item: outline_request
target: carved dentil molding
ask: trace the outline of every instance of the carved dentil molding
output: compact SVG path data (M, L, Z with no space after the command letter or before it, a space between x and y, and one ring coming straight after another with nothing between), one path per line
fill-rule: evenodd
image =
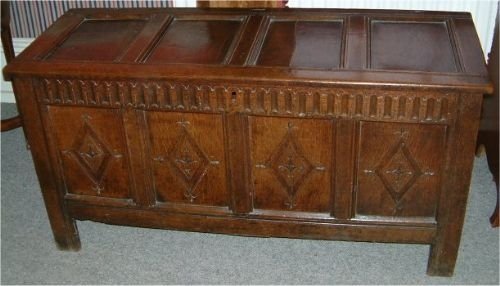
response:
M366 120L376 120L406 122L448 123L456 117L456 94L401 90L390 90L359 88L292 87L280 86L207 85L157 81L129 81L62 79L40 79L38 83L38 99L45 104L110 107L111 108L129 108L153 110L200 112L206 113L239 112L251 115L266 115L304 117L350 118Z

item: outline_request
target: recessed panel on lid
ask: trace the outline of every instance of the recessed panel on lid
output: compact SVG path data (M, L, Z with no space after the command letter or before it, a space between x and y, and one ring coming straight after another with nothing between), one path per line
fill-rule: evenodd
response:
M82 23L66 40L49 55L48 59L67 60L104 61L112 61L117 59L126 51L128 47L138 34L143 28L146 22L142 20L87 20Z
M174 20L170 25L158 44L153 50L147 62L152 63L182 63L205 64L218 64L223 63L226 57L231 51L232 44L237 34L241 24L240 20Z
M446 23L442 22L403 22L373 21L371 27L371 66L373 69L396 70L421 71L432 72L457 72L457 68L455 63L454 52Z
M342 21L274 21L270 25L261 50L257 60L256 65L265 66L282 66L298 68L313 68L326 69L339 68L341 56L342 30Z

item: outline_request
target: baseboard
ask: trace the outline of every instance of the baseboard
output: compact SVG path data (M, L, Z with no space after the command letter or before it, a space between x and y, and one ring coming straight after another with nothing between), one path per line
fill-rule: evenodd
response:
M15 103L15 99L11 83L4 81L3 76L1 77L0 100L2 102L11 103ZM30 44L34 41L34 38L13 38L13 44L16 55L22 51ZM6 64L3 47L0 47L0 61L2 69Z

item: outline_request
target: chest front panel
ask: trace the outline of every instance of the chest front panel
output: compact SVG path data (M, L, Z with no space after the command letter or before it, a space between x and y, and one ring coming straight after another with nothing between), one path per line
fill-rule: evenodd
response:
M253 203L254 209L268 209L286 211L302 211L328 213L330 209L332 188L333 133L333 121L329 120L299 119L264 117L251 117L249 121L250 137L250 162L252 173Z
M224 134L222 116L211 114L147 112L146 116L149 136L147 138L151 146L150 158L153 170L154 187L157 201L162 202L200 204L218 206L228 206L228 200L225 151L224 144Z
M445 151L446 127L441 125L423 125L390 123L360 122L358 131L359 137L357 152L357 180L356 215L398 216L414 216L435 217L436 209Z
M69 80L48 80L39 94L41 103L48 104L48 113L61 158L61 167L67 193L107 196L121 198L129 197L127 157L129 153L122 126L124 107L135 109L143 123L139 132L146 169L132 177L145 179L150 188L146 190L158 206L165 204L188 210L193 206L223 207L229 210L238 208L241 201L250 201L249 213L286 217L319 217L334 219L338 216L360 220L392 221L396 218L425 222L435 221L446 149L447 131L456 113L456 100L453 94L422 93L385 90L323 89L314 92L244 87L221 88L191 85L187 88L177 88L171 83L92 82L95 88L86 90L84 97L78 88L63 88L56 86L69 82L78 86L78 82ZM228 159L241 166L245 180L237 185L247 192L238 192L233 181L235 172L228 165ZM236 130L229 128L232 111L240 114L243 124ZM237 154L229 149L229 141L242 138ZM87 107L74 107L78 96ZM168 92L153 86L171 86ZM354 126L338 130L338 126Z
M55 142L54 148L59 160L58 168L61 172L66 190L70 194L125 199L130 198L130 178L128 158L128 150L124 135L121 112L116 109L100 109L84 107L71 108L58 106L49 106L47 112L49 121L47 125Z

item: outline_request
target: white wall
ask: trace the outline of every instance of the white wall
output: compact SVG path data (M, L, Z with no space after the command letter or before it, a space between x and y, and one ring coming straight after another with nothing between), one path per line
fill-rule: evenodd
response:
M498 6L498 0L289 0L288 5L291 8L360 8L418 10L466 11L471 13L474 20L485 56L486 57L492 42L496 13ZM15 102L10 83L4 82L2 77L0 93L0 101L5 102ZM16 38L14 41L14 48L17 54L28 45L34 39L28 39ZM174 7L196 7L196 0L174 0ZM3 68L5 61L2 48L0 64Z
M176 7L196 7L196 0L174 0L173 2L173 6Z
M10 82L5 82L2 75L0 84L0 102L15 102L14 95L12 91L12 87ZM14 38L13 41L14 49L17 55L35 39L29 38ZM6 63L3 48L0 44L0 65L3 69Z

